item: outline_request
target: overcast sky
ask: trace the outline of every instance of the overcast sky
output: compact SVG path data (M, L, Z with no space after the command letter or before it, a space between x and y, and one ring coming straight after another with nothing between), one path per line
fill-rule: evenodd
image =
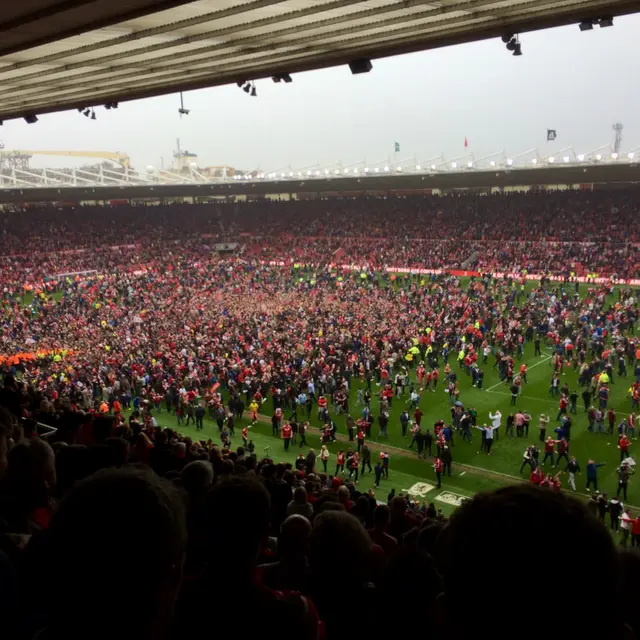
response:
M374 61L371 73L352 77L347 66L295 75L292 84L257 81L258 98L250 97L234 85L183 94L191 115L179 119L179 95L121 104L117 111L98 110L95 122L76 112L43 115L35 126L19 121L6 122L0 133L6 148L101 150L128 152L136 168L160 164L161 156L168 167L178 136L184 149L197 153L200 166L221 165L269 171L290 166L295 169L311 165L383 161L392 154L395 140L402 145L398 160L416 157L421 161L443 153L449 159L464 153L464 137L476 159L505 148L509 156L537 146L544 154L572 145L579 154L613 142L612 123L624 122L623 150L640 146L640 58L636 48L640 31L640 15L615 19L615 27L581 33L577 25L522 35L523 56L514 58L499 39ZM34 158L31 165L58 167L81 164L65 158ZM546 128L557 129L557 142L546 143Z

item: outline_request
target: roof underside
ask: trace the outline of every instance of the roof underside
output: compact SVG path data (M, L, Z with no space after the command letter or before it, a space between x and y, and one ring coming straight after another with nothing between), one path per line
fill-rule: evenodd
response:
M0 120L123 101L342 64L361 57L375 58L559 25L640 11L640 0L376 0L110 0L22 0L4 7L0 25Z

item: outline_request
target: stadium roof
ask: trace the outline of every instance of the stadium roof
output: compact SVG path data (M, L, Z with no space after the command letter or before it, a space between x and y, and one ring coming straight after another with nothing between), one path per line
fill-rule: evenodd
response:
M640 188L640 166L636 164L603 164L589 167L567 166L552 168L480 171L467 173L451 172L417 175L391 174L311 179L287 178L279 181L265 180L220 181L186 184L154 183L151 176L146 184L125 185L106 182L102 185L22 187L3 188L1 192L2 203L80 202L131 199L159 199L192 197L265 196L269 194L315 194L319 196L344 195L377 195L390 192L417 192L430 190L479 189L553 185L594 185L605 188L627 187Z
M640 0L390 0L89 0L23 0L5 5L0 20L0 120L129 100L347 63L360 58L375 58L583 21L615 16L640 11Z

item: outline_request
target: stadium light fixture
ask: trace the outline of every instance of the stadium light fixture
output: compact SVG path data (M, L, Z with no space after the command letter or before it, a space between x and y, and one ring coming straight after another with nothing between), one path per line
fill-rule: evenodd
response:
M31 114L24 116L24 119L27 124L34 124L38 122L38 117L34 114Z
M432 164L430 168L431 168L432 171L435 171L436 169L436 165L434 164Z
M615 152L611 154L611 157L613 160L617 160L618 158L618 154L619 153Z
M585 155L583 154L579 154L577 157L577 158L579 162L583 162L585 158Z
M289 172L289 177L293 177L293 172Z
M325 175L329 175L329 173L330 173L328 169L325 169L324 173Z
M347 168L344 169L344 174L348 174L349 173L349 169Z
M553 156L549 156L548 161L551 164L555 163L555 157Z
M417 164L416 166L416 170L419 171L421 170L421 165Z
M597 154L595 157L595 158L597 161L601 161L602 160L602 156L601 154Z
M532 160L532 164L535 165L537 165L538 160L536 159L538 158L533 158Z
M399 172L403 171L402 170L402 167L400 166L398 166L396 170Z
M512 54L514 56L521 56L522 54L521 42L517 42L515 46L515 48Z
M629 160L633 160L635 156L634 152L629 152L627 155L627 156Z
M339 175L340 174L340 170L338 169L336 169L335 172L336 175Z
M611 16L605 16L599 20L599 25L601 28L612 27L613 25L613 17Z
M312 171L310 169L308 172L307 170L307 175L310 176L312 175Z
M298 177L302 177L302 172L298 172L297 175Z
M512 166L513 164L513 159L509 158L508 160L507 158L507 162L506 160L508 166Z
M284 179L286 175L283 171L281 174L282 179L283 177Z
M364 168L364 173L368 173L369 172L369 168L367 167Z
M468 161L467 166L468 168L472 168L473 167L473 163L472 161Z
M564 163L569 163L570 161L570 157L568 156L564 156L563 159Z
M451 168L454 169L458 168L456 167L458 166L456 162L452 162L451 164Z
M370 72L372 69L372 64L370 59L366 58L360 58L350 61L348 64L352 74L361 74Z
M491 167L495 167L496 165L496 163L493 159L491 162L490 160L490 165Z
M579 23L579 28L581 32L587 31L593 29L593 21L591 20L585 20Z
M385 172L388 172L389 170L389 166L385 166L384 169Z
M379 173L380 170L379 167L377 167L374 169L375 173Z

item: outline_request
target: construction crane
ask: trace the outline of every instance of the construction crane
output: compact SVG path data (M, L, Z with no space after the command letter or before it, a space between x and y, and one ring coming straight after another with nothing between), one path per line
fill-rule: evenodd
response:
M9 170L13 169L28 170L31 157L35 155L42 155L64 157L93 158L111 160L118 163L123 167L130 167L130 159L127 154L118 152L102 151L82 151L60 150L6 150L0 142L0 170Z

